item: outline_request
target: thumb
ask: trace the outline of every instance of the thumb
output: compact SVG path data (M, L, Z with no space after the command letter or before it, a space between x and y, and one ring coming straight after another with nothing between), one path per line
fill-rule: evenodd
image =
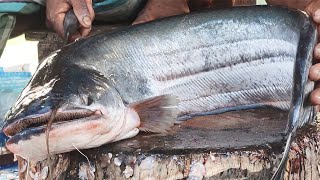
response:
M85 28L90 28L93 20L93 16L90 13L90 11L92 12L93 10L91 11L92 7L92 4L89 2L85 0L69 0L70 3L73 8L75 14L81 26ZM91 8L90 10L88 9Z

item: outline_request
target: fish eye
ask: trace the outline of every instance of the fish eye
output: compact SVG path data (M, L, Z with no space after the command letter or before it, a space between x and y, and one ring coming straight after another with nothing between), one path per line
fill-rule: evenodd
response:
M87 101L87 105L89 106L95 101L89 96L88 96Z

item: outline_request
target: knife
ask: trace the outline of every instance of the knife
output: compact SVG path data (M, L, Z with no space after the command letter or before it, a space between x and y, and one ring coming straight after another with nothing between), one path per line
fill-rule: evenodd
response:
M64 38L68 43L69 38L75 34L77 33L79 27L79 23L77 18L74 13L73 9L70 9L67 13L64 20L63 24L64 28Z

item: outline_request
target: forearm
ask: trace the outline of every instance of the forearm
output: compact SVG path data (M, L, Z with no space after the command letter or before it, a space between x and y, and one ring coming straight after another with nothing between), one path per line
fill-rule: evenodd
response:
M304 10L311 0L266 0L267 3L271 5L279 5L286 6L291 8L295 8L299 9Z

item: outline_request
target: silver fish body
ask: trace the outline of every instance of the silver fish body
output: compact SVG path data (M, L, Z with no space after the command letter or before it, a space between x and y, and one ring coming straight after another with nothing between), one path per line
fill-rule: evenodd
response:
M241 7L229 9L204 11L168 18L126 28L110 33L104 33L78 41L52 54L40 64L37 71L7 116L4 132L12 138L6 143L9 149L26 158L35 158L31 144L40 140L45 132L43 124L49 121L49 115L55 108L60 108L59 122L53 124L53 137L63 131L71 134L58 136L68 143L60 144L57 139L53 139L58 145L53 147L52 153L59 153L74 150L74 146L63 147L77 141L78 149L95 147L136 135L138 131L129 128L130 120L135 129L139 124L139 112L134 114L134 108L128 110L124 107L142 108L135 103L168 94L176 96L181 101L177 104L179 120L188 119L194 116L219 113L228 111L269 106L290 110L288 131L292 132L297 127L313 120L314 116L313 108L306 101L308 94L313 88L313 83L308 81L308 70L312 63L312 53L316 40L316 27L306 14L302 12L279 7L260 6L262 7ZM81 132L72 126L86 123L94 129L91 130L84 129L78 136L70 132ZM106 125L108 132L99 129L99 138L94 133L99 125ZM44 142L37 148L43 150L37 154L44 154ZM155 112L156 115L147 117L157 118L155 109L151 108L149 112ZM119 134L110 133L113 128ZM91 144L92 138L99 139ZM167 111L165 116L170 116ZM87 137L81 139L81 135ZM175 104L170 101L169 105Z
M294 66L301 41L301 36L305 23L310 23L308 28L314 28L306 16L301 12L279 8L261 7L251 7L226 10L210 11L190 14L173 18L169 20L162 20L105 35L97 36L70 46L74 51L65 51L57 63L66 64L69 58L71 63L86 68L92 68L100 72L110 80L110 84L115 87L125 102L130 103L162 94L173 94L178 96L180 101L179 108L181 115L200 114L206 112L217 113L231 110L269 105L289 110L291 100ZM309 54L313 48L309 47Z

